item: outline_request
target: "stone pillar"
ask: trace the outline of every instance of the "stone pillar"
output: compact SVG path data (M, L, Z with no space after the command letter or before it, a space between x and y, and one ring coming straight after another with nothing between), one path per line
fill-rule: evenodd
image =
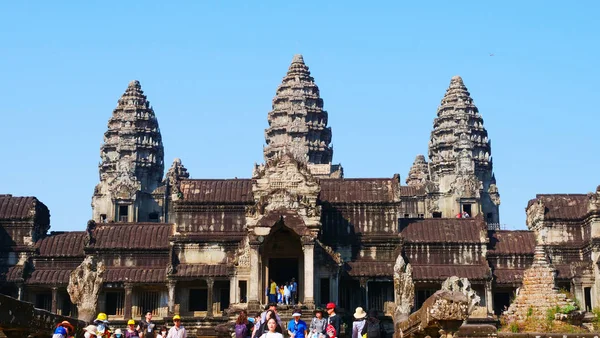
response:
M367 288L368 278L366 277L361 277L360 276L359 281L361 292L361 303L363 308L368 308L367 303Z
M487 313L492 315L493 311L493 298L492 285L492 281L487 281L485 285L485 292Z
M259 291L259 245L250 245L250 277L248 283L248 311L256 311L260 310Z
M206 281L208 289L207 296L207 317L212 318L213 316L213 293L214 279L209 277Z
M233 275L230 279L230 304L232 304L239 303L240 299L239 298L238 286L237 277Z
M125 289L124 310L124 320L128 320L132 318L132 295L133 285L126 283L124 287Z
M309 243L303 245L304 257L304 304L310 309L314 308L315 303L314 302L314 243Z
M51 312L55 314L57 313L58 305L58 287L52 287L51 289L52 299L51 308Z
M171 318L175 313L175 295L176 281L174 280L168 280L167 284L168 290L168 314Z
M21 301L24 301L24 285L21 283L20 282L17 286L18 290L17 291L17 299Z
M332 273L332 277L330 285L330 301L336 304L339 304L339 271L338 271L333 274Z

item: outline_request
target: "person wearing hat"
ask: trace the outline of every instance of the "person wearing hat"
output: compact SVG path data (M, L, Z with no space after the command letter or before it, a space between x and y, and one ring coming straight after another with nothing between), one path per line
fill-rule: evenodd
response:
M135 327L136 325L135 320L131 319L127 322L128 327L126 332L125 333L125 338L140 338L140 336L139 332Z
M323 317L323 310L321 309L316 309L314 313L315 313L315 317L312 318L311 323L309 327L309 331L311 336L310 338L319 338L320 336L325 334L325 329L327 324L327 320Z
M341 319L340 318L335 312L336 306L334 303L331 302L327 304L326 309L328 314L327 323L327 324L331 324L334 327L336 335L340 332Z
M308 329L307 325L304 321L300 319L301 315L301 309L296 309L292 315L293 319L288 323L287 330L290 338L306 338Z
M70 322L66 321L62 321L61 323L57 324L57 329L60 327L64 328L66 332L65 337L69 337L73 336L75 331L73 326ZM55 333L56 335L56 332Z
M362 333L363 328L365 325L365 318L367 315L365 311L364 311L362 307L357 307L354 314L353 313L354 320L352 326L352 338L361 338L362 336L361 331Z
M386 338L387 334L384 327L378 318L378 313L376 309L371 309L368 313L368 318L361 332L362 336L366 334L367 338Z
M97 338L97 326L95 325L88 325L88 326L84 328L84 338Z
M181 319L179 315L175 315L173 318L174 325L169 331L167 335L167 338L187 338L187 334L185 329L181 324Z
M122 330L120 329L116 329L113 335L114 337L115 338L123 338Z
M61 326L57 326L53 334L52 338L67 338L67 330L65 327Z

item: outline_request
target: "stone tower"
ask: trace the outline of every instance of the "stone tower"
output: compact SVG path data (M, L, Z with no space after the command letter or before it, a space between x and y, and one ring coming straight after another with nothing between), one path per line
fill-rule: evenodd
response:
M498 208L500 201L493 171L490 141L486 130L483 125L483 120L460 76L454 76L438 109L429 145L429 165L432 181L439 187L432 210L443 217L452 217L459 212L466 211L471 216L482 214L489 223L499 223Z
M408 178L407 176L406 182L408 186L416 186L424 184L425 182L429 180L429 170L428 165L425 159L424 155L417 155L412 166L409 171Z
M164 170L164 151L157 119L154 112L142 90L139 81L131 81L119 101L117 106L108 122L108 129L104 135L104 143L100 148L101 162L99 166L100 182L95 188L92 200L93 218L96 222L135 222L158 221L162 213L161 208L155 201L151 194L161 183Z
M331 165L333 153L331 145L332 134L331 129L328 125L328 114L323 109L323 101L320 96L319 89L315 83L305 62L302 55L295 55L286 75L277 90L268 119L269 127L265 130L266 146L264 152L265 161L269 161L286 153L290 153L298 160L307 164L314 175L329 177L342 175L341 165Z

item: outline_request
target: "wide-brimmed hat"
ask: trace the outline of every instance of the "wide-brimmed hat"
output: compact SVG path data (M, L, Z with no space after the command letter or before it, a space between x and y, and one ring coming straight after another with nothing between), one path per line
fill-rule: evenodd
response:
M93 325L88 325L88 326L84 328L85 332L95 335L97 335L97 326Z
M119 328L117 328L114 333L115 334L122 334L122 330Z
M335 309L336 307L335 303L331 302L326 305L326 309Z
M323 316L324 310L320 308L316 308L318 309L315 309L313 313L315 314L317 313L321 313Z
M298 316L298 317L302 315L301 311L299 310L295 310L293 314L292 313L292 317L294 317Z
M353 313L354 318L359 319L365 318L367 314L363 309L362 307L357 307L354 314Z
M61 326L67 329L67 331L71 334L75 333L74 332L74 327L70 322L66 321L62 321L62 322L57 325L57 326Z

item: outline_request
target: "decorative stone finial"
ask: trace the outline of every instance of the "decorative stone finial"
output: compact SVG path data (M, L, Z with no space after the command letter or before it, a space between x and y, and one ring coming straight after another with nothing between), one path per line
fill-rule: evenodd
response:
M128 87L141 88L140 82L138 80L134 80L130 82L129 83Z
M426 161L424 155L417 155L411 168L410 169L408 176L406 180L407 185L412 186L416 186L424 184L429 178L428 170L428 166Z
M300 54L295 54L293 58L292 63L300 63L304 64L305 63L302 55Z

